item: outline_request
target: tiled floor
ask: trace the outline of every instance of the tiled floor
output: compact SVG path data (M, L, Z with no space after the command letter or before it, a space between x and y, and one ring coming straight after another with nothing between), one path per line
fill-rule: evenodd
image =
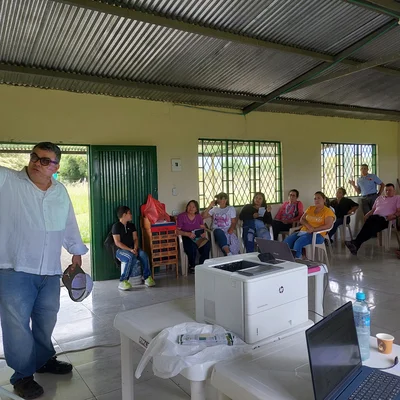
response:
M117 281L96 282L92 295L81 303L73 303L69 298L66 289L62 287L61 307L57 325L54 331L53 338L57 351L65 351L103 344L119 344L119 334L113 327L113 319L118 312L183 297L194 296L194 277L175 279L172 274L157 277L157 286L153 288L142 288L127 292L120 292L117 288ZM339 244L335 246L325 297L325 315L348 301L354 301L357 291L361 290L365 292L371 308L372 333L385 332L393 334L400 344L400 304L398 300L400 293L400 261L395 257L393 252L385 252L376 245L376 239L370 241L362 247L357 257L350 255L348 251ZM74 366L73 374L66 376L37 375L36 379L45 388L45 394L42 399L66 399L83 400L87 399L112 400L121 399L120 366L120 347L115 347L93 349L75 353L69 353L59 358L71 361ZM189 387L186 379L179 376L171 380L155 378L148 366L135 388L136 400L159 399L167 400L188 399ZM4 361L0 361L0 384L10 391L9 379L11 372ZM310 279L309 304L311 310L313 306L313 283ZM141 349L137 346L136 361L141 359ZM213 390L209 388L210 397L214 397ZM392 248L396 248L396 243L392 241ZM313 318L312 311L309 318Z

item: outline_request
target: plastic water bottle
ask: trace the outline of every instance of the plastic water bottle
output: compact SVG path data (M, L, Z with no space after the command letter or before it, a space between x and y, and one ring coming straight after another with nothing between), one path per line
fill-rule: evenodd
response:
M362 361L369 359L370 355L370 312L368 308L368 305L365 301L365 294L360 292L356 294L356 301L353 305L353 310L355 322Z

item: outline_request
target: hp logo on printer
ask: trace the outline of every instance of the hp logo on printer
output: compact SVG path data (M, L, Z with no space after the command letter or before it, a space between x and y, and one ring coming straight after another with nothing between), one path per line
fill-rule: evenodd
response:
M283 293L284 292L284 288L285 287L281 286L279 288L279 293Z

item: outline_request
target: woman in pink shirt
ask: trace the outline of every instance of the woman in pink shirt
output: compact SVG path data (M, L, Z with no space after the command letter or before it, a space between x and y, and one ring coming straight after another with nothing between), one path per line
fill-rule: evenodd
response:
M203 264L204 260L209 259L211 245L209 241L202 240L200 247L198 242L200 238L206 238L206 233L205 233L203 220L199 212L199 203L195 200L188 201L188 203L184 212L178 215L177 220L177 234L182 236L184 250L188 257L189 268L189 272L194 273L194 268L195 268L197 252L201 253L200 254L199 264Z
M295 189L291 189L288 196L288 201L284 202L272 222L273 233L274 235L274 240L277 240L280 232L284 231L288 231L293 226L293 222L299 221L302 216L304 212L304 208L302 202L298 200L299 195L299 191Z

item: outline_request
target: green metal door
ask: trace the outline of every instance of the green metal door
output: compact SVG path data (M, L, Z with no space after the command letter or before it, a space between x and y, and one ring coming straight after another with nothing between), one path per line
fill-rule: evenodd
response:
M89 146L91 221L92 232L91 247L92 271L94 280L103 280L114 279L120 277L120 272L116 267L111 255L104 246L104 241L113 223L117 222L116 209L121 205L126 205L131 208L134 222L140 236L140 207L146 200L148 194L152 194L157 199L157 168L156 147L152 146Z

